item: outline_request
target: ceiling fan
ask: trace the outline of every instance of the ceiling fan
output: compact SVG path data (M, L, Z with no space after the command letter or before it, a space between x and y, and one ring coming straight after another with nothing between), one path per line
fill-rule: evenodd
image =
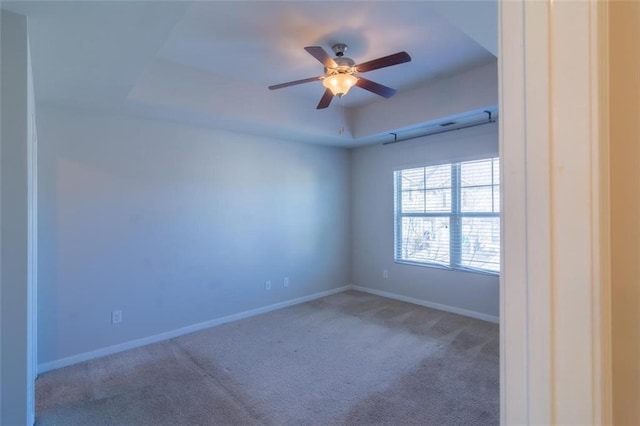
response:
M389 98L395 94L396 90L359 76L359 74L411 61L409 54L403 51L356 65L352 59L344 56L344 52L348 49L346 44L336 44L331 48L337 57L333 58L320 46L310 46L303 48L324 65L324 76L308 78L270 86L268 89L272 90L320 80L326 89L316 109L327 108L334 96L343 97L349 90L354 85L386 98Z

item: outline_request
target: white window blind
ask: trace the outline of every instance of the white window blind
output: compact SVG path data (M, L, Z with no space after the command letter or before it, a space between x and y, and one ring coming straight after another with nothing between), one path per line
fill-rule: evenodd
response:
M482 160L400 170L395 172L395 261L498 273L500 266L500 241L499 164L498 157Z

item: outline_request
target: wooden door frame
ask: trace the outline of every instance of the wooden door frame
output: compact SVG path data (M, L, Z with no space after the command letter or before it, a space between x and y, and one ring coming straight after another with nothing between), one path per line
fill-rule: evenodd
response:
M608 185L607 4L593 0L576 2L552 0L541 2L520 0L499 2L500 155L502 160L503 216L503 261L500 285L501 325L501 424L611 424L610 347Z

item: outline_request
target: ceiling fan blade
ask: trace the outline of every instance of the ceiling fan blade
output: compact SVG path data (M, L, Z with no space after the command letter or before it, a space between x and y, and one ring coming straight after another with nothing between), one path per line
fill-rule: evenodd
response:
M334 96L330 89L326 89L318 105L317 104L317 109L322 109L327 108L330 104Z
M392 97L396 92L396 90L391 88L372 81L358 76L358 79L355 85L359 87L381 96L388 98Z
M271 90L274 90L282 88L296 85L321 80L322 77L313 77L311 78L303 79L280 84L274 85L267 87Z
M357 65L356 66L357 72L366 72L382 68L399 64L411 61L411 58L408 53L403 51L398 53L376 59Z
M327 68L337 68L338 66L337 64L331 57L322 47L318 46L310 46L303 48L313 56Z

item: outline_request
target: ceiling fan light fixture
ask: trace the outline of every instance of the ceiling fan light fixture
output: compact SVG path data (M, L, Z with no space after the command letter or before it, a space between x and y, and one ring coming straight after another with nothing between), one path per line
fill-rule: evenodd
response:
M328 107L334 96L341 97L348 93L351 87L356 85L360 88L385 98L390 98L395 94L396 90L365 78L355 76L367 72L411 61L410 55L404 51L358 64L353 59L343 56L347 48L346 44L335 44L332 48L337 57L333 58L320 46L308 46L303 48L324 66L324 75L268 86L269 90L273 90L296 85L320 80L326 89L315 109L323 109Z
M356 84L358 79L353 75L344 73L337 73L339 74L334 74L327 77L322 80L323 86L330 90L334 96L343 96L348 93L349 89Z

